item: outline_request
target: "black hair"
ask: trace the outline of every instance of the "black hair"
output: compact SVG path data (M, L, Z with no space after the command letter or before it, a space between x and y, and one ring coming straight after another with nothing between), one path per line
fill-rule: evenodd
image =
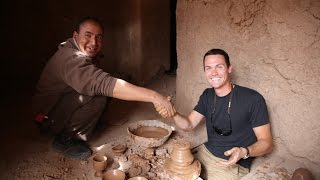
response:
M79 33L81 25L86 22L88 21L92 21L98 24L101 28L104 33L104 26L102 20L99 19L99 18L92 16L87 16L82 18L81 18L76 25L75 30L75 31Z
M225 61L227 65L227 67L230 67L231 64L230 63L229 56L224 50L220 49L212 49L207 52L206 53L203 58L203 64L204 66L205 57L211 55L220 55L224 56Z

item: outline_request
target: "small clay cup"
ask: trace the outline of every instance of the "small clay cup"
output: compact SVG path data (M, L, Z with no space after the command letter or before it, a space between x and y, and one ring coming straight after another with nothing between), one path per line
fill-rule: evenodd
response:
M93 168L96 170L95 175L97 177L102 177L103 171L106 169L107 165L107 157L99 154L96 154L93 158Z
M115 155L119 155L123 154L126 150L127 149L126 145L122 144L119 144L117 145L113 147L112 146L112 150Z
M126 176L124 172L120 170L109 170L105 172L102 177L102 180L125 180Z
M194 158L191 152L190 145L190 144L188 141L184 140L178 140L174 145L173 151L172 152L170 156L171 160L176 164L179 166L188 166L193 162Z

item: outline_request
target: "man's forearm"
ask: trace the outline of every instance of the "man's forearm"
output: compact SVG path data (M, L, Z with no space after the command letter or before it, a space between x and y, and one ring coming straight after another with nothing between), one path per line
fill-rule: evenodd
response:
M176 125L181 129L185 131L189 131L193 129L192 125L188 119L186 119L188 118L182 115L177 112L175 116L173 116L173 119Z
M145 88L137 86L120 79L117 79L113 92L113 97L116 98L124 100L132 101L136 101L151 102L155 105L159 105L164 108L165 111L168 117L172 117L175 113L175 109L173 107L171 103L168 99L157 92L150 89Z
M257 142L248 147L250 156L262 156L271 152L273 148L273 143L272 139L271 128L270 124L266 124L261 126L256 127L253 129L257 138Z
M246 147L249 149L249 156L253 157L262 156L267 154L271 152L272 152L273 146L272 140L260 140L250 146Z
M152 90L134 85L123 80L119 79L117 79L113 92L113 97L116 98L124 100L134 101L153 102L153 103L158 101L155 99L157 99L159 95L158 93Z

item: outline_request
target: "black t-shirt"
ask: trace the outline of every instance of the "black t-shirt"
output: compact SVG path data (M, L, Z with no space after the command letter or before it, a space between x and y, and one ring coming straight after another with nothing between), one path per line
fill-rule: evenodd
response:
M204 144L210 152L216 156L225 159L229 159L229 157L225 156L224 152L234 147L245 147L249 146L257 141L253 128L263 125L268 124L269 122L267 107L263 96L256 91L248 88L237 85L235 85L231 101L230 118L228 116L228 102L229 104L230 93L223 97L216 96L216 101L215 110L213 114L215 92L213 88L206 89L201 95L197 105L195 106L194 110L205 116L208 137L208 141ZM212 126L221 129L230 129L230 119L231 119L232 134L228 136L222 136L216 133ZM249 169L254 158L250 157L247 159L242 159L238 161L238 164Z

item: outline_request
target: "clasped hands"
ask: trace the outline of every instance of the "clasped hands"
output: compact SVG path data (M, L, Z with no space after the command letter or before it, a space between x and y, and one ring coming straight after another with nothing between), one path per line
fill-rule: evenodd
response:
M163 118L168 118L172 117L177 113L172 102L171 103L171 98L169 95L166 100L167 101L161 104L157 103L154 103L154 106L156 110L162 117Z

